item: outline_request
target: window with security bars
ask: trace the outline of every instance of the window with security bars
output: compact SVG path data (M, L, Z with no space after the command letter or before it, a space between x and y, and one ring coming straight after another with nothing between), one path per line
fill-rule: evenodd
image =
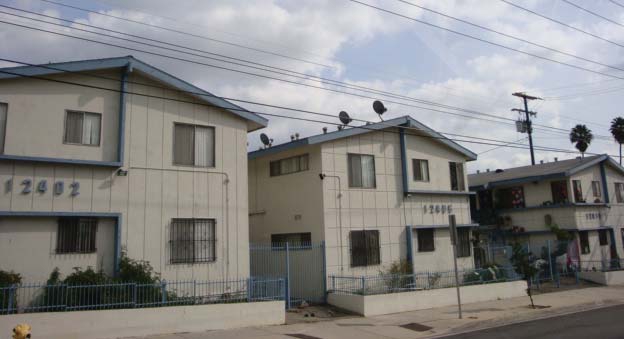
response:
M351 231L350 234L351 258L351 266L356 267L378 265L380 264L380 252L379 231L375 230L364 230L362 231Z
M599 245L601 246L605 246L609 245L608 239L608 235L607 230L598 230L599 240Z
M73 144L95 146L99 146L100 142L101 124L101 114L78 111L67 111L66 115L64 139L64 143Z
M294 173L305 171L309 170L309 155L307 154L300 155L270 162L270 176L277 176Z
M470 229L466 228L457 228L457 257L470 257L471 255Z
M188 124L174 123L174 141L173 164L177 165L203 167L215 167L215 129L212 127Z
M97 219L91 218L59 218L58 223L57 236L56 253L60 254L71 253L92 253L96 251Z
M171 252L170 261L172 264L179 263L191 263L212 262L216 260L216 240L215 219L172 219L170 230L170 246Z

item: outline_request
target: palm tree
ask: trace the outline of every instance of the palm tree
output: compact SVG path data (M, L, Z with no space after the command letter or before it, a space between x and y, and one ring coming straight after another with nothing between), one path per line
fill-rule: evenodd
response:
M621 166L622 164L622 145L624 142L624 118L620 117L617 117L612 120L610 128L610 132L611 132L615 140L618 142L619 146L619 162Z
M575 146L581 153L583 158L586 150L593 139L593 135L590 129L588 129L586 125L579 124L571 129L570 136L570 142L575 144Z

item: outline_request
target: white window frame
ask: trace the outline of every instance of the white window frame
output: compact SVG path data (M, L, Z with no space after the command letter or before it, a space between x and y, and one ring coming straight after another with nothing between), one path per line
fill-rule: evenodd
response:
M429 182L430 180L429 161L426 159L412 159L412 164L413 180L419 182ZM420 179L416 178L416 168L419 167L421 171L421 173L423 177ZM423 162L426 165L423 169ZM425 171L423 171L424 168Z
M216 128L215 126L195 124L179 122L174 122L173 126L172 159L172 164L175 166L181 166L203 168L216 168ZM175 142L176 138L176 126L187 126L194 127L193 132L193 164L189 164L181 163L176 162L176 146ZM197 162L195 148L196 146L195 131L198 127L212 129L213 142L212 149L212 164L208 165L197 165Z
M66 110L64 124L63 143L69 145L75 145L95 147L99 147L102 142L102 114L100 113L84 111L76 110ZM98 143L96 144L84 143L84 128L85 118L84 120L85 115L91 115L99 117L99 123L97 127L98 129ZM75 113L82 114L82 124L80 136L82 141L78 143L76 142L72 142L67 140L67 135L68 131L67 127L68 119L70 113Z
M376 175L375 160L374 155L367 154L347 153L348 171L348 182L349 188L372 189L376 189ZM364 182L362 172L363 174L362 157L370 157L372 160L372 185L368 186L364 186ZM354 182L354 170L352 161L352 157L359 157L360 159L359 169L360 173L360 181L359 185Z

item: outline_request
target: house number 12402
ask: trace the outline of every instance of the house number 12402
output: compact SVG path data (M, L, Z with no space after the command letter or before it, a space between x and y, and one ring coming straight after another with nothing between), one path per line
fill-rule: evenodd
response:
M22 180L21 184L22 188L21 191L22 194L28 194L32 193L34 184L32 179L27 178ZM36 192L42 194L48 192L48 181L44 179L38 182L35 187ZM65 186L63 181L56 181L53 186L53 194L57 196L64 194L64 186ZM80 194L80 183L74 180L69 186L71 190L70 196L76 196ZM13 183L13 179L9 179L6 183L6 187L7 191L11 191Z

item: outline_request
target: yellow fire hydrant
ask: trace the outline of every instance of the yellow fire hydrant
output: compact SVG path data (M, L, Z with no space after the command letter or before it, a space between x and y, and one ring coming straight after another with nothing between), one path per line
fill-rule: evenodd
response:
M31 338L31 326L27 324L18 324L13 330L13 334L12 338L15 339L26 339Z

